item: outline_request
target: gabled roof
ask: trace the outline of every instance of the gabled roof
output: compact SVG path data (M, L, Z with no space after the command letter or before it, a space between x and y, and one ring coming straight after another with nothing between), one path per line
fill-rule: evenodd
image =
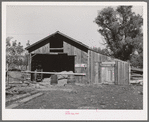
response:
M48 43L46 40L54 36L58 35L62 36L67 39L69 39L69 40L74 42L75 43L80 44L78 45L85 47L83 48L89 49L89 47L81 42L74 39L58 31L40 40L29 46L24 49L29 50L32 48L34 48L34 46L39 45L43 43ZM64 41L65 41L65 40L64 39Z

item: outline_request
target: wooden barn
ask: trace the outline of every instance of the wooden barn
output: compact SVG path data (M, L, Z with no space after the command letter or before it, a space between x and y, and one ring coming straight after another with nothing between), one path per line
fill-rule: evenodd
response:
M28 51L30 55L29 60L29 70L31 71L35 71L39 66L42 70L42 72L55 72L68 71L72 71L75 73L84 73L83 77L79 75L75 76L76 82L81 83L98 84L102 83L115 84L129 84L129 63L100 54L90 49L89 47L82 43L58 31L37 42L31 45L26 48ZM43 78L50 77L50 75L48 74L43 74Z

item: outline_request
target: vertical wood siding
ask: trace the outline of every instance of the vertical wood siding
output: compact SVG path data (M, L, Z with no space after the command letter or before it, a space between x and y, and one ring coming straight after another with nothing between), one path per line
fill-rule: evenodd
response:
M68 56L73 55L75 55L75 72L78 73L86 73L86 76L78 76L76 77L76 81L80 83L88 83L95 84L102 83L103 80L108 80L110 78L114 79L114 83L117 84L121 84L126 85L124 84L129 84L129 63L119 60L106 56L90 50L87 51L89 52L86 52L64 41L63 42L63 48L64 48L63 52L68 54ZM50 43L48 43L43 46L31 52L36 53L49 53L50 45ZM105 67L101 67L101 62L114 62L115 60L115 64L114 69L109 69ZM84 64L88 67L86 67L80 65ZM106 77L107 75L110 77ZM31 58L30 61L28 62L31 62ZM112 74L113 72L113 76ZM104 78L105 76L105 79Z
M122 61L119 60L115 62L117 62L117 68L116 66L117 74L117 84L120 84L125 85L129 84L129 63Z
M85 64L87 66L88 62L88 53L83 51L80 49L72 45L67 43L68 42L63 42L64 49L64 53L67 53L69 55L75 55L75 72L78 73L86 73L86 76L76 76L75 78L78 83L84 83L88 82L88 67L84 67L82 64Z
M100 54L93 51L89 51L88 54L88 78L91 83L92 84L96 83L94 84L100 83L105 80L105 81L108 80L106 81L110 80L115 83L113 84L122 84L124 85L129 84L129 63L116 59ZM115 64L113 68L107 67L101 67L101 62L115 62Z
M49 53L49 43L48 43L43 46L31 52L36 53Z

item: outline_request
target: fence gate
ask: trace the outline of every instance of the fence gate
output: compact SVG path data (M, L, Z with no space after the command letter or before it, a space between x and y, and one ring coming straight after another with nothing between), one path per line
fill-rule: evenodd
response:
M101 83L114 84L115 78L113 77L115 77L114 73L115 69L114 71L115 67L115 62L103 62L100 64L101 72Z

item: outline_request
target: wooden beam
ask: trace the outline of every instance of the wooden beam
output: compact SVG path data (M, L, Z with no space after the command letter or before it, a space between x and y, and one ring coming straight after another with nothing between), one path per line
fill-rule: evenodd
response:
M67 55L67 53L59 52L51 52L47 53L32 53L30 54L34 54L47 55L57 55L62 54Z
M51 50L63 50L65 48L48 48Z
M103 62L101 63L106 65L109 64L110 65L111 64L115 64L115 62Z
M33 58L36 54L37 56L36 52L34 55L33 53L33 56L30 57Z
M67 72L69 73L56 72L43 72L29 71L23 71L21 72L30 73L38 73L45 74L49 74L62 75L72 75L85 76L87 74L85 73L71 73Z
M131 75L131 77L143 77L143 75L138 74L135 74Z
M134 71L143 72L143 69L135 68L133 67L132 66L131 71Z

